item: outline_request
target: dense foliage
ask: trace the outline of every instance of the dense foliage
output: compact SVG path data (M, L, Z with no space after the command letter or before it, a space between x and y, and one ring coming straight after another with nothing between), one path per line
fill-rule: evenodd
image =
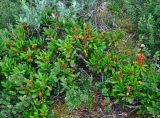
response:
M126 36L129 30L133 30L132 24L126 23L126 19L120 19L120 16L124 9L124 4L129 5L131 1L125 2L121 0L121 4L117 4L114 2L106 3L108 12L111 15L107 21L108 15L103 15L104 11L102 11L102 15L93 18L92 13L85 15L85 10L92 10L94 5L101 4L96 0L90 4L90 0L79 2L75 0L71 2L61 1L49 1L51 0L41 1L36 0L33 4L22 1L22 13L19 15L20 19L15 27L0 31L0 77L1 81L0 86L0 117L7 118L17 117L18 118L52 118L56 117L52 108L52 106L57 103L52 98L60 95L69 109L84 107L88 109L93 109L96 104L96 98L100 103L100 105L106 108L106 111L111 111L113 106L121 106L122 108L132 106L137 112L135 113L143 115L145 114L160 115L160 75L153 66L147 65L144 45L132 48L134 42ZM137 36L144 35L149 38L150 33L144 34L142 30L147 30L141 27L144 22L139 23L141 18L139 18ZM109 28L99 28L105 21ZM154 36L157 37L158 25L153 24L157 27L157 31L155 28ZM96 25L95 21L97 18L100 20ZM127 11L128 13L132 13L132 11ZM100 97L97 98L97 93Z
M7 28L11 25L14 25L16 22L16 18L14 17L18 16L19 12L21 8L20 4L20 0L1 0L0 3L0 29L3 28Z
M121 0L121 2L116 2L118 3L117 7L118 5L123 11L127 11L125 13L129 16L131 20L135 25L136 35L139 41L145 44L146 44L147 47L149 52L153 55L154 54L158 51L160 50L160 34L159 36L160 32L160 1L158 0ZM117 0L113 0L115 1Z

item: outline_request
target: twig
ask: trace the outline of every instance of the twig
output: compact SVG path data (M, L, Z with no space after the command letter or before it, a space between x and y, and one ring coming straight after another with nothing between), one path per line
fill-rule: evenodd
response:
M113 118L114 115L105 115L100 118L103 118L112 117Z
M134 111L136 111L140 106L129 106L129 105L126 105L128 108L132 108L133 110L130 111L127 115L128 116L133 113ZM133 108L134 108L134 109Z
M131 109L135 108L139 108L141 106L137 106L125 105L127 107Z
M78 58L81 59L86 63L87 63L87 60L80 54L75 53ZM88 66L90 65L85 65Z
M90 76L83 68L79 68L80 71L85 73L89 78Z

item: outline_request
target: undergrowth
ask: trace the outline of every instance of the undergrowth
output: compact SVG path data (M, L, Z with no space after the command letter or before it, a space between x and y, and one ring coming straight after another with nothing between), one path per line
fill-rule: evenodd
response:
M64 1L51 3L50 2L38 1L32 6L30 6L23 1L23 14L21 14L19 23L7 30L1 30L0 35L0 77L1 81L0 86L0 117L7 118L17 117L26 118L41 118L56 117L55 113L60 111L51 109L57 102L52 99L52 97L61 97L69 109L82 108L93 109L95 105L95 98L99 95L98 100L108 113L114 105L120 106L123 108L130 106L136 109L138 114L145 115L143 114L159 115L160 107L160 75L155 68L147 63L146 49L143 44L139 47L136 46L131 48L131 44L133 46L133 41L128 35L128 31L133 31L134 27L131 23L129 23L127 18L121 20L120 15L123 13L122 6L112 4L108 2L103 5L108 5L107 9L102 9L106 7L95 1L93 4L84 6L75 2L68 3L69 8L66 5ZM83 14L85 9L91 10L94 12L87 16L77 17L80 10ZM99 15L95 17L93 15L96 10L100 11ZM108 27L106 28L101 28L101 26L105 21ZM105 15L105 10L109 10L109 16ZM96 3L97 9L92 8ZM100 23L94 22L98 18ZM67 7L68 12L63 11ZM138 45L135 41L134 45ZM107 17L112 18L107 20ZM80 9L73 9L77 7Z

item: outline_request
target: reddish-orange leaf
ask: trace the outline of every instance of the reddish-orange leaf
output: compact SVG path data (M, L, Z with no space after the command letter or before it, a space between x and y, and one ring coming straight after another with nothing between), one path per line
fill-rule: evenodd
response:
M10 42L9 45L11 47L13 47L14 43L13 45L13 42Z
M143 66L144 64L144 60L145 58L142 52L140 52L137 57L137 60L140 66Z
M131 86L129 86L127 87L126 96L128 96L130 94Z
M121 78L123 75L123 71L121 70L119 72Z

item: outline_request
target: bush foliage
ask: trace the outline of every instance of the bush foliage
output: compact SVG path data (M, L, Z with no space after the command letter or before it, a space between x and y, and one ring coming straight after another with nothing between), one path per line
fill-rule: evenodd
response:
M93 26L94 22L89 20L86 21L85 18L77 18L77 14L72 14L72 12L78 13L86 8L80 9L75 9L68 14L63 12L65 6L62 2L56 3L50 2L38 1L31 7L23 1L23 14L20 15L21 21L13 28L6 30L1 30L0 35L0 75L1 79L0 88L0 117L7 118L17 117L26 118L43 118L54 117L52 107L55 101L51 97L61 96L69 108L71 109L83 107L90 109L94 108L94 104L97 93L102 97L98 99L107 110L111 110L113 105L119 105L122 107L132 106L136 109L138 114L143 114L160 115L160 75L155 69L146 63L146 58L143 47L130 49L130 41L126 36L127 32L119 28L113 29L112 31L106 30L101 30ZM122 11L118 5L116 7L110 4L110 11L118 16ZM72 9L74 5L81 5L77 3L73 2L68 9ZM60 5L63 11L58 11L56 5ZM30 14L26 14L28 10ZM54 8L51 7L53 4Z
M18 0L1 0L0 3L0 29L3 28L7 28L11 25L14 25L16 22L16 18L14 17L18 16L18 14L21 8L20 3L20 1Z
M121 7L122 9L127 11L127 15L129 15L131 20L135 23L136 33L138 40L143 43L149 48L150 52L152 55L156 53L156 51L159 51L160 49L160 34L160 23L159 25L160 21L160 1L158 0L123 0Z

